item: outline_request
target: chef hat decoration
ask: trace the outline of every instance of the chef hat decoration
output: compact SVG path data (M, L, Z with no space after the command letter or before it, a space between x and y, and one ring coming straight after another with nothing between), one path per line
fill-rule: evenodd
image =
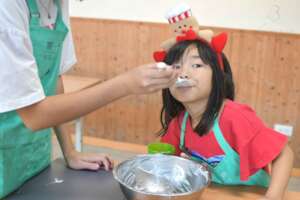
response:
M190 6L186 4L179 4L173 8L168 11L165 16L169 23L169 25L173 33L173 37L165 41L161 45L161 50L153 52L153 57L156 62L162 62L170 48L179 42L189 40L200 40L206 43L216 52L218 59L219 65L223 71L224 66L222 56L222 52L226 44L227 40L227 33L224 32L217 35L214 35L213 31L209 29L201 29L196 18L192 14Z

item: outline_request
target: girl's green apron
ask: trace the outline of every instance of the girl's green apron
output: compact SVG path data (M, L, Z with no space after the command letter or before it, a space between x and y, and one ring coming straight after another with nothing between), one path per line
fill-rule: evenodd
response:
M213 167L208 164L208 166L212 174L212 181L216 183L228 185L258 185L266 187L269 185L270 177L264 170L260 170L256 173L249 177L249 181L240 181L240 160L239 156L231 147L224 138L219 126L218 119L216 119L213 126L213 133L216 138L218 143L224 152L225 156L221 162L217 166ZM183 151L185 147L185 135L186 125L188 117L188 113L186 111L181 125L180 148ZM197 161L198 158L192 156L192 159ZM202 160L198 160L199 162L203 162Z
M16 189L27 180L38 173L49 165L51 156L51 129L46 129L39 131L33 133L31 130L27 129L16 111L9 112L0 114L0 199ZM63 22L62 17L61 8L59 0L54 0L58 9L56 22L54 31L40 26L40 16L36 2L36 0L26 0L30 11L30 35L32 43L34 56L38 67L39 76L46 96L54 95L56 92L56 85L59 73L62 48L64 40L68 30Z

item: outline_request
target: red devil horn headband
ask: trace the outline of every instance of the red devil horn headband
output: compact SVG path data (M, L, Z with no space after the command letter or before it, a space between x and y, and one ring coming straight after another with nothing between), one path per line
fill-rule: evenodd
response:
M162 50L153 52L153 56L155 61L160 62L164 60L167 53L171 47L177 43L182 41L193 40L198 40L202 41L206 43L217 53L217 57L219 65L222 70L224 69L224 65L222 57L222 52L226 44L227 40L227 33L222 33L214 36L213 32L210 30L201 30L195 17L192 16L191 8L185 4L180 4L169 11L167 18L170 24L168 25L171 27L172 31L175 35L175 36L165 41L161 46Z
M215 36L213 36L210 43L208 43L211 48L216 52L218 61L219 64L221 69L224 70L224 65L222 57L222 52L225 47L227 40L227 33L223 32ZM193 30L189 30L181 35L178 35L176 38L176 42L186 41L191 40L199 40L204 42L207 43L207 41L206 40L199 37ZM167 53L167 51L163 50L161 51L156 51L153 53L153 57L156 62L161 62L164 60Z

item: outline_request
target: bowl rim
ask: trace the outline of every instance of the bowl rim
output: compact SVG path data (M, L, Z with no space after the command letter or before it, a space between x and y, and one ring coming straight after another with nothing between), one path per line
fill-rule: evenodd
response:
M115 167L114 168L112 172L113 174L114 179L118 181L117 182L125 187L130 189L136 192L143 194L154 196L170 197L183 196L195 193L195 192L199 192L203 190L209 186L211 182L211 173L207 166L189 159L184 158L174 155L169 155L161 154L157 153L159 154L140 154L127 159L121 162ZM138 191L136 190L132 187L127 185L121 180L119 178L117 175L117 171L121 165L134 159L140 157L153 157L158 155L175 157L178 159L194 163L194 164L198 165L208 172L207 181L207 183L200 189L194 190L187 192L175 194L155 194L147 192L142 191Z

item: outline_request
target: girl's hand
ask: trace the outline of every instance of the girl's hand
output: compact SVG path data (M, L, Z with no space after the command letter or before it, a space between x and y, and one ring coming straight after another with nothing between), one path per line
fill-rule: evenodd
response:
M65 157L67 162L68 166L69 167L73 169L78 170L86 169L95 171L98 170L103 169L107 171L111 170L113 167L113 161L107 156L103 154L91 153L83 153L74 151Z
M126 84L130 94L141 94L150 93L166 88L170 87L176 80L177 76L177 74L174 69L170 66L166 66L166 68L162 69L158 67L156 63L152 64L142 65L131 70L122 75L121 76L125 79L123 80L124 84Z

